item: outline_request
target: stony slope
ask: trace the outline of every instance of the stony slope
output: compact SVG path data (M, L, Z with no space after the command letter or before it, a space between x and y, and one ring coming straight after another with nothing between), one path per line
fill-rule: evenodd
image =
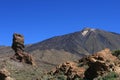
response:
M108 49L104 49L106 50L103 50L92 55L87 56L82 58L77 62L65 62L59 65L51 71L46 75L45 76L47 76L47 80L51 79L54 80L60 80L58 79L67 80L120 80L120 75L119 77L120 71L120 61L117 57L112 55L112 52ZM46 79L45 78L44 76L43 79L42 80Z
M38 43L27 46L26 51L27 51L33 55L37 65L37 67L33 67L29 65L14 61L9 58L15 54L13 50L9 47L1 46L0 49L0 59L1 65L0 63L0 68L4 68L2 67L6 66L7 70L9 70L12 75L10 76L17 79L18 80L24 80L22 79L26 78L26 80L36 79L36 77L40 78L43 73L44 72L50 70L57 65L67 61L74 61L82 56L91 54L101 50L107 47L108 48L109 48L112 50L119 49L120 47L120 35L116 33L109 32L97 29L86 28L81 31L80 31L73 33L68 34L61 36L54 37Z
M46 68L47 69L49 65L49 68L53 67L57 65L66 61L73 61L80 58L82 56L91 54L99 51L105 49L103 48L108 48L112 50L119 49L120 47L120 34L115 33L111 32L108 32L103 30L88 28L86 28L80 31L64 35L60 36L58 36L45 40L41 42L36 43L28 46L27 47L25 50L32 54L35 58L38 63L42 68ZM7 53L9 55L11 52L13 55L13 51L10 47L6 47L2 46L4 47L0 47L0 54L5 53Z
M109 32L103 30L88 28L86 28L80 31L64 35L55 37L45 40L41 42L39 42L28 47L27 46L27 50L31 52L37 50L49 50L53 49L58 50L63 50L70 53L79 55L80 56L87 55L93 53L94 53L101 50L105 48L108 48L112 50L119 49L120 47L120 34Z
M0 46L0 54L7 53L13 53L12 48L11 48L7 46Z

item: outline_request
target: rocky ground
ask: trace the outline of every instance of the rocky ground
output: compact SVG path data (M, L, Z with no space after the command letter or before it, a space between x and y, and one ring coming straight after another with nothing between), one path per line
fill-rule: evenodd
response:
M49 71L54 67L57 65L55 64L60 64L62 62L67 61L70 57L72 61L72 58L75 57L68 54L70 53L64 52L66 53L62 55L62 54L58 56L55 52L57 52L58 54L58 52L54 50L48 51L47 50L40 54L37 54L37 52L33 52L33 54L28 54L30 53L25 52L24 47L25 47L24 42L24 37L20 34L15 33L13 36L13 41L11 49L10 47L0 47L1 50L4 50L5 53L1 53L0 56L0 71L1 69L0 74L0 80L34 80L41 79L41 76L48 72ZM61 58L61 56L63 56L66 58ZM50 54L45 54L43 53L47 53L46 52ZM60 51L63 52L65 51ZM56 56L56 60L55 58ZM8 50L5 50L6 49ZM52 57L49 57L50 56Z
M109 50L111 49L106 49L96 53L95 54L87 55L81 58L81 57L72 53L67 52L63 49L57 49L41 50L37 49L33 51L32 51L31 55L30 53L25 51L24 38L22 35L18 34L14 34L13 36L13 40L12 47L0 47L0 49L2 52L0 52L0 80L120 80L120 57L120 52L119 50L114 52L114 54ZM5 53L2 53L3 51Z
M120 61L117 57L112 55L112 53L109 49L105 49L92 55L84 57L77 61L68 61L61 64L56 67L53 68L53 67L47 65L43 65L42 68L39 63L36 62L37 65L35 66L28 64L22 62L16 61L10 58L14 54L5 55L1 55L0 62L0 69L7 72L8 71L7 75L5 72L6 77L4 78L8 78L8 80L27 80L87 80L85 79L90 80L119 80L120 78L119 76L120 72ZM0 77L2 73L3 74L4 73L0 72ZM44 67L46 68L43 68ZM46 69L47 68L49 69Z
M112 55L112 52L108 49L104 49L106 50L103 50L92 55L81 58L78 62L66 62L62 64L61 64L55 68L45 76L48 76L48 80L50 79L55 80L119 80L120 78L119 73L120 75L120 61L117 57ZM43 80L45 79L43 76Z

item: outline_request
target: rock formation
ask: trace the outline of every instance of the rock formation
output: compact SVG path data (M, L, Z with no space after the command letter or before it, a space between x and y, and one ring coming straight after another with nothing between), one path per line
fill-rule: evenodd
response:
M14 80L14 79L10 77L10 72L8 71L4 68L0 70L0 80Z
M108 49L104 49L106 50L103 50L99 52L88 57L86 57L87 62L86 60L88 66L90 67L85 71L85 78L91 80L92 80L97 77L102 76L108 73L109 72L114 71L112 72L120 73L120 69L119 64L120 61L117 59L118 58L112 55L110 50Z
M118 74L120 74L120 61L117 57L112 55L110 50L108 49L104 49L106 50L103 50L92 55L87 56L80 59L79 62L67 62L60 65L50 72L52 72L52 75L60 75L58 74L63 73L66 77L67 75L67 80L75 80L75 78L78 78L88 80L94 80L95 78L99 78L100 76L104 76L108 74L110 72L114 72Z
M15 54L12 59L16 60L20 62L24 62L28 64L35 65L32 55L29 54L24 51L24 46L25 48L24 43L24 37L20 34L15 33L14 35L13 33L13 39L12 48L15 52Z
M73 62L66 62L56 67L56 69L55 69L51 72L49 73L52 73L54 75L59 75L57 74L62 73L66 76L67 76L67 80L75 80L75 78L83 78L84 76L85 69L81 67L77 67L79 66L75 63Z

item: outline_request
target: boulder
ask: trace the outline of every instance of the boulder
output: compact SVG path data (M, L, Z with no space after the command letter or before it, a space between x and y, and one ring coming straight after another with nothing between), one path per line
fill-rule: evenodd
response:
M116 56L112 55L112 51L111 53L110 49L107 48L103 50L92 55L89 55L82 58L77 62L66 62L62 64L61 64L54 69L48 74L52 75L56 75L55 76L62 74L66 76L67 76L67 80L75 80L76 78L80 79L91 80L97 80L101 77L105 76L111 72L116 72L114 73L120 74L120 61Z
M118 69L119 71L120 67L118 65L114 65L118 62L119 62L118 58L112 55L110 50L108 49L104 49L106 50L103 50L99 52L97 52L97 53L92 55L88 57L85 58L87 58L86 61L87 59L87 64L89 67L85 72L85 78L91 80L92 80L97 77L99 76L103 76L103 75L108 73L109 72L114 71L115 72L119 72L115 70ZM116 67L117 66L119 67Z
M51 73L54 75L58 75L62 73L63 74L66 76L67 76L67 80L75 80L75 78L83 78L84 76L85 69L82 67L78 67L78 66L75 62L71 62L69 61L67 62L66 62L62 64L61 64L55 68L55 69L50 72Z
M8 71L4 68L0 70L0 80L14 80L14 79L10 77L10 72Z

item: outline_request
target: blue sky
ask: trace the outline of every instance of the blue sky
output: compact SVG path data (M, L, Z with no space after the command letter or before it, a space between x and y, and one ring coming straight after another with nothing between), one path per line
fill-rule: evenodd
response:
M20 33L24 35L25 37L25 44L35 43L54 36L61 35L72 32L79 31L85 27L99 28L102 29L109 31L120 33L120 0L0 0L0 45L11 45L12 41L12 36L14 32Z

